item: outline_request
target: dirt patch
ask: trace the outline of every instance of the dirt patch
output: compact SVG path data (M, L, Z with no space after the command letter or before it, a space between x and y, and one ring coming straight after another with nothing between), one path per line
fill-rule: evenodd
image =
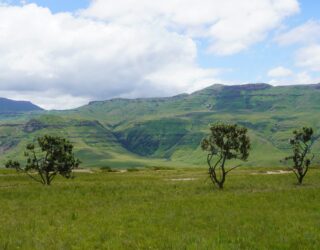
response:
M90 169L74 169L73 172L76 173L95 173Z
M125 173L129 171L125 169L121 169L123 170L119 170L111 171L114 173Z
M172 181L193 181L198 179L196 178L177 178L173 179L169 179Z
M250 173L253 175L279 175L286 174L290 174L293 172L291 171L278 170L276 171L270 171L262 172L258 173L260 172Z

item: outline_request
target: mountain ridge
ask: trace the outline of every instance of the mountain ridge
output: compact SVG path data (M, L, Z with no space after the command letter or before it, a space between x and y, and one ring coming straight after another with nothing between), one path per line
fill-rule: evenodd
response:
M131 101L158 100L162 100L180 98L191 96L200 92L202 92L208 90L214 90L218 91L224 88L225 89L251 90L254 91L258 90L281 88L294 87L311 88L320 89L320 83L310 84L303 84L281 85L276 85L276 86L266 83L256 83L236 84L232 85L216 83L202 89L193 92L189 94L187 93L183 93L171 96L157 97L145 97L129 98L119 97L107 99L106 100L90 101L89 103L79 107L75 108L76 109L82 108L83 107L89 105L100 103L116 101Z
M19 101L13 100L6 98L0 97L0 113L14 113L21 112L38 111L42 111L43 109L29 101Z
M193 93L163 98L148 98L130 99L118 98L110 100L94 102L76 109L63 111L47 111L14 117L4 120L0 120L0 163L12 156L20 155L25 145L34 138L43 134L57 134L68 138L75 143L76 153L86 166L107 166L116 167L165 165L176 166L205 165L205 159L200 147L201 140L208 132L208 124L218 122L235 123L247 127L252 140L253 148L250 161L245 164L259 166L280 166L279 161L288 154L288 139L292 136L292 131L303 126L311 126L320 134L320 84L311 85L273 86L266 84L248 84L246 85L214 85ZM314 148L320 151L320 144L318 136ZM317 154L316 162L320 164L320 158Z

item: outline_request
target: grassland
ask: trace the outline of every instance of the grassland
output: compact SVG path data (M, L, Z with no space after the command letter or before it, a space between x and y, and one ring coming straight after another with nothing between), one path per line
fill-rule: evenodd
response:
M167 249L304 249L318 249L320 244L320 170L312 170L306 178L304 186L295 186L295 178L292 174L276 175L264 174L267 169L257 168L236 169L228 178L224 191L214 190L207 177L205 168L191 169L153 170L152 168L121 173L96 170L92 173L77 173L74 180L57 179L51 187L44 187L32 181L22 174L17 174L9 170L1 170L0 177L0 249Z

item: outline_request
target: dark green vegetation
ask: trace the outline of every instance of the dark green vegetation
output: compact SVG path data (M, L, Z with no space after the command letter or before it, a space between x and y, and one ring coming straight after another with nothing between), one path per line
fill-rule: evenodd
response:
M29 177L38 182L44 185L50 185L54 178L58 175L60 175L68 179L73 177L72 172L75 169L79 167L80 161L74 157L73 149L73 145L69 141L64 138L55 136L51 136L45 135L45 136L37 138L37 144L31 143L27 145L26 150L24 154L27 158L25 166L22 166L18 161L14 161L10 160L6 163L6 168L12 168L18 171L22 171L26 173ZM38 175L38 177L33 175L35 171Z
M227 174L233 170L239 167L241 165L234 166L227 170L225 166L228 161L233 160L237 160L246 161L249 156L250 144L250 139L247 134L247 129L243 127L240 127L236 124L229 124L217 123L210 126L210 130L211 134L204 139L201 144L202 149L208 153L207 158L207 163L209 167L209 174L210 178L214 185L215 185L221 189L223 189L224 183L226 179Z
M42 110L41 108L35 105L30 102L22 101L15 101L8 99L4 98L0 98L0 113L14 113L23 112L34 111L38 111Z
M320 171L312 170L306 177L306 184L300 186L294 185L293 174L267 175L261 168L235 170L229 176L230 181L223 192L213 191L205 170L180 169L176 170L146 170L122 173L103 171L95 173L77 173L76 178L70 181L57 177L53 186L44 188L25 176L6 170L0 172L0 205L1 209L0 224L0 249L166 249L263 249L318 249L320 244L320 209Z
M71 111L51 112L43 112L25 115L0 115L0 163L12 156L20 155L27 144L40 135L47 134L61 135L68 138L75 144L76 154L86 166L134 168L144 166L191 166L206 165L205 156L200 147L201 140L206 136L209 124L217 122L234 123L247 127L252 145L252 150L249 161L244 165L261 166L280 166L279 160L285 158L290 152L290 146L287 141L291 136L292 131L304 126L312 126L316 132L320 131L320 85L275 87L265 84L250 84L239 86L231 86L215 85L189 95L185 94L168 98L134 99L115 99L107 101L93 102L83 107ZM317 136L313 146L314 152L320 152L320 143ZM320 164L319 153L314 160L316 165Z
M297 130L293 131L294 137L289 141L292 148L293 154L285 159L287 161L291 161L293 166L292 165L292 169L298 180L298 184L302 184L303 180L306 175L315 156L311 151L312 146L314 141L313 138L313 128L302 127L304 128Z

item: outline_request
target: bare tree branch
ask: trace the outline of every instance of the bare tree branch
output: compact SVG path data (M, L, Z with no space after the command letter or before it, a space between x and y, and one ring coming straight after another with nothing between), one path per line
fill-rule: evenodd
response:
M226 174L239 167L243 165L240 164L232 168L227 171L226 170Z

